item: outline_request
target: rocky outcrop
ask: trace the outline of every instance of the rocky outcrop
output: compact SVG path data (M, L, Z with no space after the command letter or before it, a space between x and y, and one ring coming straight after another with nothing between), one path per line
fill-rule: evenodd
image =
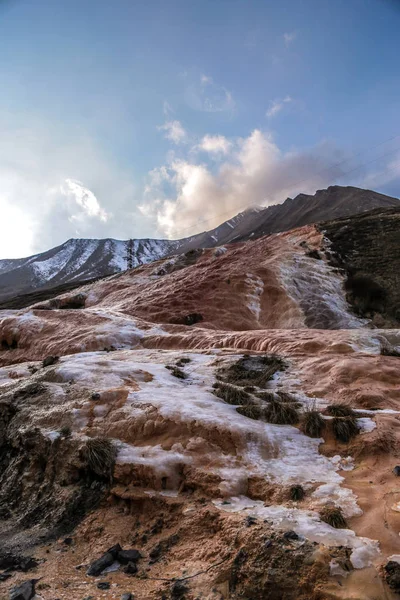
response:
M328 245L333 254L329 257L332 265L341 267L346 275L345 287L347 299L357 314L370 319L379 327L386 326L397 326L400 322L400 208L377 209L366 213L322 223L318 226L328 241Z

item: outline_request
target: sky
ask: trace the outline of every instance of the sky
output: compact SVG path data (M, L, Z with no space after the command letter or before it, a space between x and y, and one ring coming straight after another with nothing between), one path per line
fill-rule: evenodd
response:
M400 0L114 0L0 0L0 258L15 258L38 253L76 237L129 239L152 237L173 238L186 237L211 228L249 207L276 204L301 192L311 193L331 185L356 185L400 197Z

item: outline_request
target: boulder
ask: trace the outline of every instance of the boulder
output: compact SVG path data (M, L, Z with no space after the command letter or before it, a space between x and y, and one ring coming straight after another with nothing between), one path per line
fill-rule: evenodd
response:
M127 550L120 550L117 555L117 559L120 563L125 565L131 562L135 563L138 562L141 557L141 553L138 550L134 549L129 549Z
M10 592L10 597L9 595L10 600L31 600L35 595L35 586L38 580L32 579L25 582L13 588Z

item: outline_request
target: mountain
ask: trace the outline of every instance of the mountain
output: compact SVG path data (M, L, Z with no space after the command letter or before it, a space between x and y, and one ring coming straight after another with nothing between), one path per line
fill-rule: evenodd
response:
M294 199L289 198L283 203L265 208L254 207L240 213L212 230L179 240L134 239L130 242L111 239L94 240L90 239L72 239L50 250L27 258L0 260L0 299L2 303L12 298L60 286L72 286L81 282L123 271L130 265L136 267L173 254L183 253L198 248L211 248L229 243L253 239L269 234L284 231L310 223L343 217L377 208L384 208L399 205L399 200L372 191L351 187L332 186L325 190L317 191L315 195L300 194ZM129 262L127 257L129 253L131 257Z

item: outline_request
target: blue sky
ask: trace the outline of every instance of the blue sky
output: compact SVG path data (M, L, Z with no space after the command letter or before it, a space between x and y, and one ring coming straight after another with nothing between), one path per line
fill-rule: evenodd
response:
M370 187L389 194L400 195L400 102L400 3L395 0L289 0L269 1L201 0L119 0L110 3L103 0L0 0L0 206L5 234L0 242L0 258L21 256L47 249L71 237L182 237L212 227L250 205L276 203L303 190L310 193L334 183Z

